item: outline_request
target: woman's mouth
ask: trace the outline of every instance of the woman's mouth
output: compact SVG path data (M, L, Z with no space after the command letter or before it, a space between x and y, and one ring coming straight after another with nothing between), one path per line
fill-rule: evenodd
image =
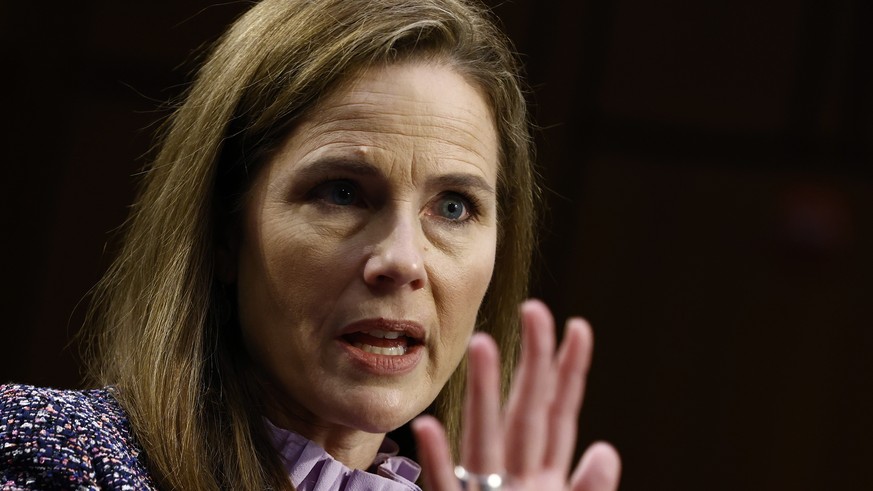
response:
M396 321L379 318L360 321L351 324L345 328L339 340L356 365L378 374L388 374L408 371L414 367L422 357L423 347L424 329L417 323L406 321Z
M408 347L415 344L415 340L398 331L388 331L376 329L377 330L364 331L353 333L343 337L353 346L364 351L378 355L397 356L406 354Z

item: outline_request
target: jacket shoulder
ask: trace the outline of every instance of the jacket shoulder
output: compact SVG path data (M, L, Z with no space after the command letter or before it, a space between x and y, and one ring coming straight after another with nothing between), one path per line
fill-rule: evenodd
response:
M60 390L13 384L0 386L0 485L15 489L39 488L62 489L119 489L132 485L149 488L153 486L141 458L141 451L132 435L126 414L112 395L112 388L83 391Z

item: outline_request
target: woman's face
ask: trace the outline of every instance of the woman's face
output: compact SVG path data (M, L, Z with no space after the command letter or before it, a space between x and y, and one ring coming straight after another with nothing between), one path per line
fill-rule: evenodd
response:
M396 428L420 413L432 402L462 358L493 271L497 231L495 190L498 171L498 146L493 117L481 93L448 65L422 62L371 68L318 104L297 126L258 174L246 199L244 221L237 251L239 317L247 349L264 379L272 406L270 417L306 435L315 429L336 427L380 433Z

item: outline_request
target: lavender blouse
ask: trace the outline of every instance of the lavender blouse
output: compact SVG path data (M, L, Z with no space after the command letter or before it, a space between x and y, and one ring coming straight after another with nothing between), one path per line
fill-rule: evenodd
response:
M387 437L383 442L372 467L373 472L351 469L334 459L321 447L309 440L293 432L279 428L267 421L275 448L278 450L292 483L298 491L422 491L415 483L420 473L420 466L410 459L398 455L398 445Z

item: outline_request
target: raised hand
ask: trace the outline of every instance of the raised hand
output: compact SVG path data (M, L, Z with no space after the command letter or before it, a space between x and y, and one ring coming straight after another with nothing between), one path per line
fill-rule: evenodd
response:
M590 328L584 320L575 317L567 321L563 343L555 354L554 320L546 305L536 300L529 300L521 305L523 336L522 352L506 407L501 408L499 356L496 344L488 335L477 332L470 341L468 384L464 410L464 424L461 451L463 469L478 476L498 475L502 476L502 490L531 490L612 491L618 488L620 462L617 452L607 443L596 443L587 449L570 476L570 469L577 433L577 420L583 398L585 378L591 359L592 337ZM425 486L430 491L454 491L463 489L456 476L444 430L437 420L427 415L414 420L413 427L425 473ZM490 489L471 485L466 489Z

